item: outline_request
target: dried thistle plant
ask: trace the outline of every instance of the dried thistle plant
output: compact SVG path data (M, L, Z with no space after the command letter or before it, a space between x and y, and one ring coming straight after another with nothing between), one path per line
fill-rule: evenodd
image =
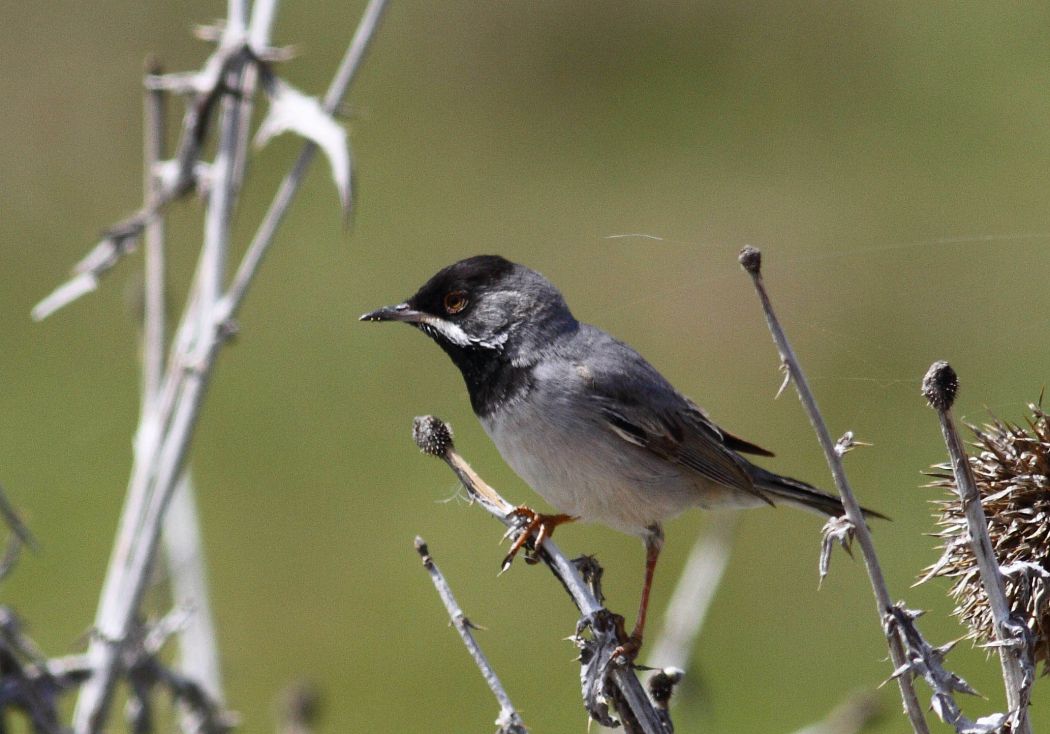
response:
M1012 615L1024 624L1031 636L1034 661L1043 663L1044 675L1050 670L1050 417L1040 403L1029 405L1031 414L1024 427L996 419L980 428L973 426L975 452L968 457L980 495L996 557L1004 578ZM947 488L952 497L936 501L942 556L926 570L919 583L941 576L952 581L950 592L957 605L954 611L969 629L968 637L982 643L995 640L993 619L971 546L964 511L959 500L950 464L938 464L929 473L936 479L928 486Z

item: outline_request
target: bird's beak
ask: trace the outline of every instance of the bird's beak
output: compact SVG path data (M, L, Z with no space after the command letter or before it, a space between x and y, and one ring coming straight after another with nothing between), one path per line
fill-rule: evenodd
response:
M364 314L358 318L361 321L398 321L410 323L418 323L425 319L427 315L422 312L413 309L406 303L396 305L383 307L371 312Z

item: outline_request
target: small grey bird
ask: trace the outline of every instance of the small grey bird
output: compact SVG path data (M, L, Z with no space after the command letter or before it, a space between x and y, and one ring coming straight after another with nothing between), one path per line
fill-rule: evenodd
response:
M641 647L653 574L663 541L661 522L691 508L743 508L784 503L834 517L844 513L840 499L803 482L769 472L745 459L740 453L769 456L773 453L718 428L701 408L680 393L635 350L596 327L578 322L555 286L536 271L497 256L477 256L456 262L435 274L406 302L361 315L362 321L399 321L411 324L430 336L449 356L463 375L474 411L506 462L561 515L539 515L524 507L518 511L529 519L529 528L507 556L506 564L533 532L540 541L559 524L577 519L597 522L642 538L648 559L636 627L620 649L632 659Z

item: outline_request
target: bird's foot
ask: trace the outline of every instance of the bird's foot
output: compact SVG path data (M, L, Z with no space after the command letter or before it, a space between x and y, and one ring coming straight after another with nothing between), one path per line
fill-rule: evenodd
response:
M642 647L643 637L641 631L637 628L629 635L626 633L624 617L615 614L616 632L617 637L621 642L613 651L610 660L615 660L621 657L628 665L633 665L634 661L638 655Z
M504 558L501 565L501 573L509 568L513 560L522 548L526 548L525 558L527 563L534 564L539 561L536 553L546 538L551 537L556 527L577 520L574 516L563 514L548 515L537 513L529 507L522 505L509 512L508 517L516 517L521 521L517 527L520 531L512 546ZM513 529L507 533L512 534Z

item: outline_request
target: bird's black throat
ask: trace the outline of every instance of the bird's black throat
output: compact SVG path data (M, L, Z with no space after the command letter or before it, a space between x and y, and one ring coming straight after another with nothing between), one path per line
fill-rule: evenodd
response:
M467 387L473 411L480 418L485 418L500 407L527 395L533 385L532 366L516 366L501 350L480 346L459 346L440 339L434 339L459 369Z

